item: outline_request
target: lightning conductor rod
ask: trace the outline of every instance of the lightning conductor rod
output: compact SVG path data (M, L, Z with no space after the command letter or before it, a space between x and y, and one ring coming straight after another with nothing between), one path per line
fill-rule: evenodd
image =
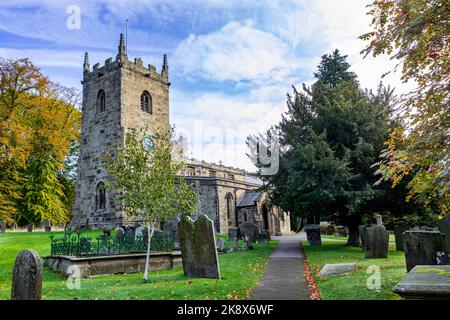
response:
M127 54L128 48L128 19L126 19L126 28L125 32L126 30L125 35L126 33L125 38L126 38L125 40L126 44L125 45L125 50Z

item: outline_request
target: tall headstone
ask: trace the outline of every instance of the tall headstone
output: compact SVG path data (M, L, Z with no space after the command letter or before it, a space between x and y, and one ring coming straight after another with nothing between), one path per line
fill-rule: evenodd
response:
M361 245L363 249L365 248L366 240L366 234L367 228L368 228L372 225L359 225L358 228L359 235L360 237Z
M6 227L7 227L6 221L1 221L0 224L0 233L4 233L6 231Z
M389 234L385 227L380 223L382 223L381 218L377 218L377 225L370 227L366 229L365 252L365 259L380 258L387 258L388 254L389 244Z
M446 215L445 217L438 222L438 225L439 231L445 235L446 245L446 250L449 251L450 251L450 215Z
M235 227L229 227L228 231L229 239L229 240L233 240L234 238L238 238L238 236L239 228Z
M396 251L404 251L403 240L403 235L405 231L409 230L409 227L405 225L398 225L394 227L395 242L396 246Z
M248 237L250 242L252 243L255 242L256 238L256 234L257 228L253 222L252 222L247 221L242 224L242 232L244 236L244 237Z
M214 278L221 279L220 272L213 221L205 215L200 215L195 223L190 217L183 216L178 226L179 235L181 244L181 248L184 276L193 277Z
M33 250L27 249L29 250L24 250L19 253L15 260L13 272L11 298L13 300L41 300L42 284L42 274L43 276L42 266L38 254Z
M125 232L123 228L118 228L116 229L115 240L117 241L121 241L123 240L125 236Z
M49 219L45 219L43 223L43 225L45 232L51 232L51 224Z
M238 238L236 237L232 239L233 246L233 250L236 251L239 249L238 244Z
M135 237L135 239L142 238L144 237L144 228L141 223L137 223L136 226L134 235Z
M306 224L304 228L307 236L308 244L311 245L321 245L320 225L316 224Z
M406 265L408 272L413 269L416 265L437 265L437 252L441 251L445 251L446 246L445 239L445 235L433 228L421 227L416 227L410 230L404 232L404 246Z
M30 222L27 226L27 232L33 232L33 224L31 223Z

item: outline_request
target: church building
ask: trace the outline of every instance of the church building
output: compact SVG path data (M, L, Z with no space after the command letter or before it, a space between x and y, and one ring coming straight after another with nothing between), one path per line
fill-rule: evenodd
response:
M161 70L157 71L156 67L150 64L145 67L141 58L135 58L133 62L128 59L123 34L121 34L116 59L108 58L102 66L97 62L91 70L87 52L85 56L83 70L82 122L80 144L80 156L78 166L78 174L75 193L75 202L72 214L72 225L87 226L92 228L115 227L129 222L118 209L111 191L105 188L105 183L112 181L102 159L107 150L118 141L125 143L125 134L129 130L147 127L152 135L169 128L169 69L166 55L164 55ZM243 170L190 159L180 174L192 184L199 196L198 214L207 214L214 222L218 233L227 233L230 226L238 227L244 222L253 221L260 231L267 230L273 235L280 235L290 232L290 223L289 214L270 203L267 193L258 190L261 186L261 182L253 178Z

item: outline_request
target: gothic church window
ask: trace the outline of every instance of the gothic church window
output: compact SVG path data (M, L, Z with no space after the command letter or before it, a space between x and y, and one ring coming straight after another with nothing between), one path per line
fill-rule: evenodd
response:
M103 182L99 182L97 185L96 190L96 210L106 209L106 190L105 186Z
M152 99L150 94L146 91L144 91L141 96L141 110L144 112L152 114Z
M105 101L105 94L104 90L99 90L97 97L97 112L104 112L106 110Z

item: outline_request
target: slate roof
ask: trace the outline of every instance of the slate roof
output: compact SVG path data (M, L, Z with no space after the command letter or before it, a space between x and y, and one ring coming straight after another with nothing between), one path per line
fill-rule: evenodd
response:
M251 206L255 205L255 201L256 203L260 198L262 194L262 192L254 191L245 191L244 195L241 198L238 202L237 205L237 207Z

